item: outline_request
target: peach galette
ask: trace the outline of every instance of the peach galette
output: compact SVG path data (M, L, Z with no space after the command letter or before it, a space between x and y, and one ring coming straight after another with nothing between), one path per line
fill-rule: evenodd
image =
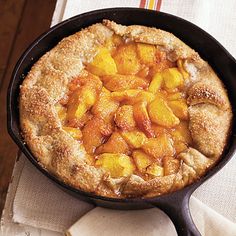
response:
M23 136L32 153L42 166L68 184L81 190L103 196L120 198L125 197L148 197L163 194L177 190L199 179L215 164L222 154L226 145L232 117L231 107L225 90L220 80L210 66L193 50L172 34L159 29L136 25L123 26L111 21L104 20L62 40L58 45L41 57L31 69L21 86L20 95L20 120Z

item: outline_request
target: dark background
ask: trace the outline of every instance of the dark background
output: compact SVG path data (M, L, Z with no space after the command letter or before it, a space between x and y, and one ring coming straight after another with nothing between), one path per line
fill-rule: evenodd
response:
M18 59L30 43L49 28L56 3L56 0L0 0L0 218L4 206L7 190L11 180L11 176L18 149L9 136L7 132L6 124L7 120L6 115L6 95L8 84L11 78L11 74Z

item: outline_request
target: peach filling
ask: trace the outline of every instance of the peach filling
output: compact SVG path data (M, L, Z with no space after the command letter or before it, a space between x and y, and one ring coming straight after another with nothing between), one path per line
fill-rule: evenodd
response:
M91 62L85 65L85 68L78 77L74 78L69 85L69 91L66 98L56 105L58 115L66 132L81 143L86 151L89 162L98 168L102 168L114 178L124 177L133 174L139 175L146 180L172 174L177 172L180 164L178 154L188 148L192 141L188 126L188 110L184 86L184 82L189 76L183 65L184 61L180 59L176 62L169 61L165 52L160 47L143 43L127 42L115 34L104 46L97 49L97 53Z

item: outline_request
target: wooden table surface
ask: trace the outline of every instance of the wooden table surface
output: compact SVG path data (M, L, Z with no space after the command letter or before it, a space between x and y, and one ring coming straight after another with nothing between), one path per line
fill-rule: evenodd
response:
M0 117L0 217L3 209L9 183L10 181L16 155L18 149L9 136L7 132L6 124L7 120L6 115L6 93L9 82L11 78L11 74L16 63L22 53L32 41L49 28L54 10L55 8L56 0L1 0L0 3L0 77L0 110L1 108Z

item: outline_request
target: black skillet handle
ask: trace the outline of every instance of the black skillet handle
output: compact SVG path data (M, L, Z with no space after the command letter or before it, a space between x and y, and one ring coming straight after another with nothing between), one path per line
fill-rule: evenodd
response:
M168 198L167 202L166 199L162 201L156 201L158 202L153 201L150 203L154 206L159 208L167 214L174 224L177 232L179 236L201 236L201 235L194 223L190 213L189 204L190 193L186 195L179 195L175 197Z

